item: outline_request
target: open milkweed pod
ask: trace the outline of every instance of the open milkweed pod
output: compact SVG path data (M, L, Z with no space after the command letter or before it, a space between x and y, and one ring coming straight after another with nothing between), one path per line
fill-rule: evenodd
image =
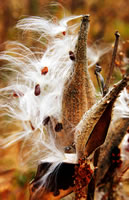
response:
M70 52L70 57L73 61L73 69L74 71L72 75L72 79L66 82L64 87L64 91L62 103L62 130L58 132L56 128L56 119L51 117L51 119L48 125L51 129L51 130L56 132L56 139L57 143L62 144L65 146L70 144L74 141L73 134L71 138L71 131L74 126L70 127L71 124L75 126L77 125L85 111L89 109L95 102L95 90L92 83L88 72L87 53L87 40L89 20L89 16L83 16L81 26L77 43L75 49L74 53ZM73 191L74 187L75 187L74 182L75 165L78 165L71 162L72 163L64 163L66 162L58 163L52 163L43 163L39 165L37 173L35 178L33 182L31 183L30 188L31 199L55 199L59 199ZM57 164L57 167L54 166L54 170L50 171L52 170L47 166L52 166ZM47 180L48 181L44 182L44 178L47 174ZM49 176L47 173L51 173ZM75 60L73 59L75 55ZM47 186L46 182L48 182ZM55 129L52 128L55 127Z
M65 134L69 139L67 146L68 145L69 145L73 142L75 127L79 122L81 119L83 115L95 102L95 90L88 71L87 49L87 42L89 23L89 15L85 15L82 17L82 21L81 25L77 42L74 53L70 51L70 58L72 58L73 62L73 72L71 78L66 81L64 88L64 90L62 102L62 121L63 127Z
M38 166L37 173L35 177L35 178L30 185L30 200L49 200L47 199L54 200L58 200L74 191L76 194L78 198L76 199L80 199L82 200L81 195L83 196L87 196L86 191L86 187L89 183L93 173L94 167L87 159L81 159L80 158L79 163L70 162L72 163L65 162L59 163L46 162L42 163ZM67 155L70 156L71 154Z
M20 120L22 126L22 130L4 140L5 147L24 138L25 144L30 145L31 150L27 149L25 156L30 158L33 165L39 161L40 163L36 177L30 185L30 200L60 199L74 190L73 176L75 167L78 167L80 161L79 172L82 166L82 172L85 172L84 162L90 169L88 162L87 158L84 159L81 157L90 155L98 146L102 144L105 138L110 121L111 116L112 106L118 94L126 84L126 77L98 103L94 105L95 101L95 92L88 72L87 53L87 40L89 20L89 15L82 16L73 16L60 20L58 24L54 23L50 20L34 17L21 20L16 27L26 30L32 30L37 32L39 36L39 40L45 49L41 52L40 50L33 51L22 44L15 42L11 42L11 50L1 53L0 58L8 62L7 69L15 74L13 77L7 76L9 79L9 86L0 89L0 95L7 100L0 102L2 108L4 109L5 115L11 117L13 123ZM67 25L68 21L82 17L82 22L76 47L75 45L77 37L74 33L78 25L72 25L70 29ZM69 153L67 156L63 148L75 141L73 135L76 130L77 125L77 136L75 136L77 150L77 154ZM88 58L92 57L92 51L90 51ZM85 178L91 179L86 174L83 174ZM89 169L88 173L92 175L92 170ZM71 51L75 47L75 52ZM77 158L78 153L79 163ZM67 76L69 80L67 82Z
M129 125L127 129L127 130L124 137L123 137L122 141L119 146L120 150L121 166L115 170L114 177L113 175L114 179L114 182L121 183L122 183L128 179L128 175L127 176L126 173L128 174L129 167Z
M129 125L129 94L126 89L123 90L121 94L116 103L114 109L114 119L111 124L109 129L108 132L106 139L104 143L100 149L100 153L99 155L97 168L96 183L97 185L101 184L101 183L106 175L111 165L111 156L113 148L119 146L124 136Z
M119 94L127 84L128 80L129 80L127 76L126 76L110 90L105 97L104 97L97 103L91 107L91 109L86 112L83 116L79 124L77 125L75 135L76 150L78 155L78 159L84 156L88 157L96 148L103 144L103 143L105 139L110 122L111 118L112 106Z
M75 164L71 163L60 163L60 164L52 173L52 174L50 173L47 179L47 182L44 186L43 182L42 177L45 176L49 169L49 172L53 166L53 163L49 163L45 162L47 163L41 163L38 167L37 173L35 178L30 185L30 200L58 200L62 198L72 192L75 186L74 185L74 178Z

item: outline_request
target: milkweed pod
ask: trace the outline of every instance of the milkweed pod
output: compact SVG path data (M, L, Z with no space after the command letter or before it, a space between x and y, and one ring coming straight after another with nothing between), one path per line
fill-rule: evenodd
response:
M110 92L108 92L106 96L102 98L99 102L92 106L91 109L86 112L79 123L76 128L75 137L76 148L78 156L78 158L82 157L83 155L88 156L98 147L104 143L107 133L111 118L112 107L115 101L119 94L127 84L128 80L129 80L127 76L125 76L120 82L116 84L116 86L112 88Z
M71 145L72 141L73 142L75 127L78 124L86 110L88 110L95 102L95 91L88 71L87 50L87 42L89 23L89 15L85 15L84 17L83 15L77 42L75 48L74 52L71 51L69 52L70 58L75 61L72 63L73 67L73 72L72 77L66 81L64 85L64 89L62 101L62 122L64 130L66 137L69 137L69 143L65 145Z

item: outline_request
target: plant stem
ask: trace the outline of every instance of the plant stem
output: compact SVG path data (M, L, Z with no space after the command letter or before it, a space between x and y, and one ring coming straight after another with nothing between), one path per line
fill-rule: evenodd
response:
M104 96L108 91L111 80L112 74L114 69L114 65L116 57L118 47L120 35L118 31L115 32L115 37L116 37L113 51L112 58L110 66L108 75L106 81L104 89Z

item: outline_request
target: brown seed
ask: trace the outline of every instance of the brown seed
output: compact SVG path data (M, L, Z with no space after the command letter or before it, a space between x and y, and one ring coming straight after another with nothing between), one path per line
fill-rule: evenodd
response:
M42 75L46 75L48 72L48 67L46 65L43 69L42 67L41 73Z
M47 117L43 120L43 125L47 125L50 120L50 117L49 116Z
M64 31L61 33L65 36L66 35L66 31Z
M71 51L69 51L69 56L72 61L75 61L75 56L73 52Z
M35 129L31 121L29 121L31 127L34 132Z
M55 127L55 131L58 132L60 132L63 128L62 123L57 123Z
M41 92L40 89L40 85L38 83L35 87L35 91L34 92L35 96L39 96Z
M13 97L19 97L17 93L14 92L13 95Z
M21 97L25 95L21 92L19 91L17 92L13 92L13 97Z

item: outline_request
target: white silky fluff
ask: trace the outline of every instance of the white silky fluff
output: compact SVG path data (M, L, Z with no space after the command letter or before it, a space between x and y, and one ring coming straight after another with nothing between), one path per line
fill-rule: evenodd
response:
M22 130L16 133L11 135L3 140L3 146L6 147L19 140L24 139L23 148L27 147L28 151L22 156L27 159L31 159L32 154L35 158L36 162L40 161L60 162L64 161L69 162L76 162L76 154L71 159L62 151L55 146L54 139L51 133L47 133L47 129L43 124L43 120L48 116L52 116L58 120L61 121L63 87L66 80L72 72L72 62L69 58L69 50L75 51L74 50L77 39L76 29L80 26L80 22L73 25L68 25L69 21L82 17L82 15L79 16L75 16L67 17L59 21L53 22L44 18L36 17L31 17L20 20L17 25L17 28L27 31L28 30L38 32L40 36L38 40L42 42L42 38L46 39L45 49L43 45L43 50L33 51L29 48L18 42L8 42L9 49L7 51L0 53L0 60L4 60L7 64L0 69L1 71L8 80L8 86L0 89L0 106L2 110L1 116L5 115L10 117L9 123L15 123L16 121L20 121L22 125ZM99 50L88 47L88 58L90 62L90 67L98 61L100 56L108 51L106 48ZM36 84L40 85L41 92L39 96L34 96L34 92ZM46 66L48 67L48 73L45 75L41 75L41 69ZM5 70L13 72L11 76ZM19 97L14 97L12 93L16 93ZM27 143L31 140L31 144ZM34 129L30 126L34 126ZM66 32L66 34L62 33Z
M120 93L119 97L118 97L114 107L113 118L129 118L129 93L125 87L124 90Z
M121 144L121 155L123 160L125 161L129 161L129 134L127 133L124 137Z

